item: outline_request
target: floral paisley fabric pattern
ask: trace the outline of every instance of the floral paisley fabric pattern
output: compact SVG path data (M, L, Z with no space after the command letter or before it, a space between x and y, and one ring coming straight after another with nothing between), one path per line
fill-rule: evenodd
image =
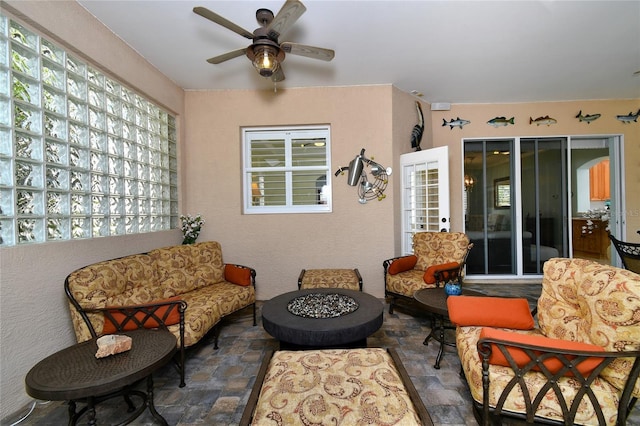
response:
M413 247L414 253L417 257L417 261L414 269L398 273L394 275L386 273L386 291L410 297L418 290L425 288L435 288L437 283L427 284L424 280L424 273L431 265L440 265L451 262L457 262L462 264L469 245L470 241L466 234L458 232L420 232L413 235Z
M90 309L143 304L178 296L188 304L185 314L185 347L191 346L199 340L224 317L255 302L255 288L251 286L238 286L224 280L224 266L220 244L216 242L203 242L190 245L168 247L154 250L147 254L138 254L93 264L73 272L67 278L70 292L77 302L85 309ZM91 334L80 314L73 305L69 302L72 321L77 341L82 342L91 338ZM102 313L89 313L89 318L93 327L99 334L103 328L104 318ZM167 327L179 339L179 324Z
M538 328L530 331L510 330L518 333L542 335L551 338L594 344L603 347L605 351L640 351L640 274L587 260L554 258L545 262L541 296L538 301ZM591 386L603 411L607 424L615 424L620 394L633 363L624 357L616 360L603 370ZM481 404L483 395L481 362L477 346L481 327L458 327L456 334L457 351L474 400ZM491 365L489 369L490 386L489 405L495 406L502 391L514 375L513 371L507 367ZM550 390L543 399L537 415L559 421L563 420L562 412L556 395ZM574 421L580 424L598 424L595 410L587 398L583 398ZM572 377L565 376L557 380L565 400L570 404L580 390L580 383ZM517 385L505 400L505 410L521 413L527 412L521 390ZM546 384L543 373L529 372L524 377L529 392L533 395ZM640 398L640 383L636 383L633 395Z
M427 284L424 280L424 271L416 269L412 269L412 270L401 272L395 275L386 274L386 290L395 293L409 297L413 297L413 294L418 290L425 288L435 288L437 283Z
M461 263L467 250L470 241L466 234L458 232L420 232L413 235L413 250L418 259L415 268L424 271L430 266L453 262Z
M481 361L478 352L477 344L482 327L469 326L458 329L456 341L457 349L465 376L474 400L482 405L483 394ZM596 395L608 424L615 424L617 413L619 391L605 380L597 379L591 387ZM489 405L495 407L505 387L514 376L513 370L507 367L490 365L489 370L490 383L489 394ZM556 395L550 390L541 402L537 415L558 421L563 421L563 416ZM526 413L522 392L519 386L515 386L505 401L504 410L516 413ZM583 399L575 419L576 424L599 424L592 405L587 399ZM562 377L558 381L564 397L570 405L580 388L579 384L573 377ZM529 372L524 376L526 385L531 395L535 395L547 382L543 374L535 372ZM524 334L542 335L538 330L507 330Z
M421 423L393 362L386 350L378 348L296 351L277 351L272 358L263 383L254 415L253 425L342 425L347 426L363 424L392 425L420 425Z
M545 263L542 293L538 303L539 307L538 318L541 331L549 337L595 344L602 347L607 351L640 351L640 275L630 271L613 267L582 259L564 259ZM605 378L616 387L622 388L634 360L624 359L617 359L601 373L601 377ZM635 385L634 396L640 397L640 381ZM544 280L548 281L545 286Z
M307 269L304 274L301 283L301 289L316 288L342 288L354 290L360 290L358 277L353 269Z

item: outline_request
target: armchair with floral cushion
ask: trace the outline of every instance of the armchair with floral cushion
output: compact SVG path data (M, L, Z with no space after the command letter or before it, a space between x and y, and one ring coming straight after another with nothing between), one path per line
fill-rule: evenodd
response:
M413 235L413 255L402 256L388 259L383 262L385 281L385 296L390 299L389 304L389 314L393 313L394 306L400 300L413 300L413 296L416 291L425 288L433 288L443 286L446 282L455 281L462 282L464 268L468 254L473 246L466 234L459 232L420 232Z
M527 300L520 298L450 296L447 300L449 318L456 326L456 345L461 364L461 371L466 379L474 402L473 410L479 425L500 424L503 417L513 417L531 424L555 424L624 425L640 394L640 315L640 275L629 271L583 259L552 258L544 264L542 292L537 305L537 325L530 312Z

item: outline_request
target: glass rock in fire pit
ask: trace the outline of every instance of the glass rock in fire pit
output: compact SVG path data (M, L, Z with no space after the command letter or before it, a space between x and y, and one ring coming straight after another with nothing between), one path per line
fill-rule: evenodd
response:
M359 306L357 302L351 297L342 294L334 293L310 293L295 298L290 301L287 306L288 311L294 315L307 318L333 318L342 316L353 312L357 310Z

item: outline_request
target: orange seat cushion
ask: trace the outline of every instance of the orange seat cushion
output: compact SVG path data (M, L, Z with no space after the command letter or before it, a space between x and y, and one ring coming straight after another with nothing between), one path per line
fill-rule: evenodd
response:
M225 280L237 285L244 286L251 286L251 273L250 269L246 268L239 267L235 265L227 264L225 267L224 272Z
M603 348L595 345L579 342L548 338L543 336L528 335L507 331L489 328L482 328L480 335L480 339L487 338L497 339L515 343L533 345L547 348L553 353L553 349L604 352ZM588 376L602 361L603 357L592 357L586 359L578 364L576 368L584 377ZM508 346L507 350L515 362L517 366L521 368L532 360L523 349ZM489 360L490 364L505 366L510 367L508 360L495 344L492 344L492 350ZM542 361L546 368L553 374L557 373L564 365L562 361L556 356L552 356ZM566 376L573 376L572 372L567 370ZM575 359L575 356L565 355L569 359ZM533 351L537 355L544 353L541 351ZM540 371L536 365L533 369Z
M180 323L180 314L177 305L166 305L158 308L154 311L154 315L159 318L164 320L164 324L167 326ZM111 319L105 316L102 334L112 334L118 331L116 326ZM121 310L115 309L108 311L117 323L120 324L128 317ZM143 328L156 328L160 326L154 317L149 317L143 324ZM139 327L135 320L130 320L123 326L123 331L135 330ZM147 316L146 312L140 311L133 316L140 322L144 321ZM161 304L166 302L177 301L181 300L179 296L175 296L170 298L155 302L152 304ZM135 311L137 306L132 306L130 311ZM168 315L167 311L171 309Z
M397 259L392 262L389 266L387 272L392 275L395 275L402 272L413 269L417 262L417 256L413 255L409 255Z
M503 298L499 297L467 296L462 295L460 296L451 296L447 298L447 303L450 321L459 326L480 326L504 328L527 330L535 328L534 320L526 298Z

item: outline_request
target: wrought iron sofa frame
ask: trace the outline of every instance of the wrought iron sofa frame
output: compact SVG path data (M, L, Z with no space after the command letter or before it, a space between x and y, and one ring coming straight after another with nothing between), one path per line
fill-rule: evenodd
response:
M71 292L69 280L70 274L65 280L64 287L66 296L82 318L93 339L101 336L95 329L88 315L95 313L103 314L116 328L116 333L131 329L125 327L133 325L137 328L145 328L145 324L150 321L154 321L154 327L168 329L166 322L172 312L179 312L179 348L173 360L180 375L180 382L179 387L185 387L185 348L184 344L185 322L184 314L188 306L186 302L182 300L164 301L160 303L138 304L131 306L122 306L90 309L86 309L80 305ZM213 333L214 341L214 349L219 349L218 340L221 324L221 320L209 331ZM243 265L226 263L229 265L249 270L251 278L251 285L255 288L256 271L252 268ZM257 326L256 302L248 306L252 306L253 325ZM114 313L122 314L122 320L118 320L114 317Z
M616 425L624 425L637 400L631 395L640 373L640 351L612 352L598 352L557 349L490 338L481 338L477 344L482 364L483 403L474 402L474 414L480 425L487 426L495 422L500 423L499 418L503 416L517 418L531 424L573 425L579 405L585 397L590 401L597 414L599 424L604 425L605 421L601 406L590 386L605 368L617 358L633 358L634 362L620 397ZM504 355L515 374L513 378L502 391L496 407L489 406L489 388L490 384L489 361L493 346ZM552 390L560 402L563 416L563 422L555 422L549 419L535 416L536 409L549 390ZM570 405L565 400L557 380L570 372L573 374L574 379L580 382L581 388ZM522 391L526 408L526 414L503 411L503 405L512 389L519 386ZM546 383L536 395L531 395L526 386L523 376L527 373L534 370L545 375ZM603 359L586 378L575 367L586 360L594 357ZM531 361L522 367L518 366L507 348L520 348L530 357ZM550 358L559 359L563 366L556 374L549 371L543 363Z

